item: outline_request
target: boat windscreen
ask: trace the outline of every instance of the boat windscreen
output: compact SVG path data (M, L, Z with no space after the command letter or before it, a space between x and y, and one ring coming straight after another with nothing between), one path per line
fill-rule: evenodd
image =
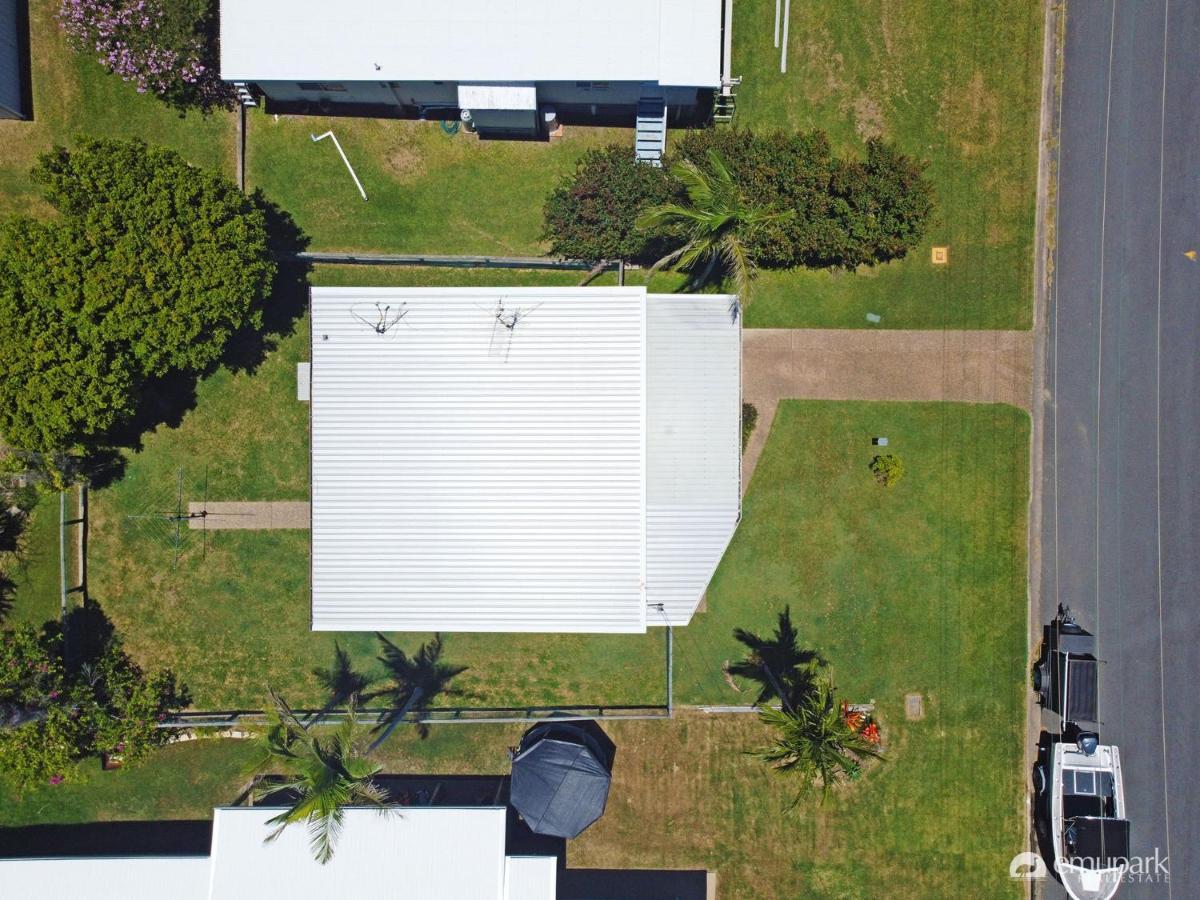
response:
M1065 818L1063 834L1067 858L1071 864L1090 869L1108 869L1128 862L1129 848L1129 820L1086 816Z

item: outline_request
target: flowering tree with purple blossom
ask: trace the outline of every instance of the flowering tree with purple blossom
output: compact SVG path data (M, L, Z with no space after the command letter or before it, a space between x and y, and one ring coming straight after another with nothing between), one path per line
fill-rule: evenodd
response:
M204 110L233 107L233 90L220 79L218 61L217 0L60 0L58 21L78 51L96 54L99 62L111 72L134 84L139 93L152 93L179 109L198 108Z

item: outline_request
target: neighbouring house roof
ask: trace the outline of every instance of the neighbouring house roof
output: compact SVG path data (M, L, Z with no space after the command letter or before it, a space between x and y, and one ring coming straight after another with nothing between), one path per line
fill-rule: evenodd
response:
M721 74L721 1L717 0L460 0L435 4L420 0L346 0L335 7L312 0L248 0L221 4L221 77L234 81L307 80L362 81L568 81L579 80L652 81L666 86L719 87Z
M270 807L216 808L210 857L83 858L0 860L0 894L7 900L37 900L60 897L93 900L224 900L241 897L287 897L293 900L386 896L457 898L464 900L553 900L556 894L556 858L506 857L506 809L502 807L396 807L396 814L381 816L376 809L352 808L345 810L343 827L333 859L323 866L314 860L306 827L301 823L287 828L274 843L263 843L272 828L266 822L283 810Z
M740 441L740 330L735 299L724 295L647 295L643 288L364 289L320 288L312 290L312 623L316 630L639 632L648 624L687 624L733 532L739 515Z
M9 900L48 900L52 898L72 898L97 900L209 900L210 857L151 857L131 858L115 857L12 859L0 860L0 895Z
M504 900L506 811L503 807L460 808L406 807L384 817L375 809L350 809L345 812L343 829L333 859L324 866L314 861L306 828L301 825L286 829L278 839L266 845L262 840L271 829L266 821L279 813L277 809L251 807L217 808L213 827L211 897L215 898L244 897L328 898L384 896L389 890L408 897L454 897Z

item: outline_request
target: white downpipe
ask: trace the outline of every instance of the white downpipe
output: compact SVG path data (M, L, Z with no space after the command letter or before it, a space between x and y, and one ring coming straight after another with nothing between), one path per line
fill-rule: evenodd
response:
M780 34L781 6L782 0L775 0L774 38L774 48L780 48Z
M787 53L788 37L790 14L790 0L784 0L781 59L780 63L781 69L781 73L786 73L787 69Z
M358 190L365 202L368 199L364 189L340 144L338 140L331 130L319 135L310 135L313 142L317 142L326 138L331 138L338 152L351 175Z

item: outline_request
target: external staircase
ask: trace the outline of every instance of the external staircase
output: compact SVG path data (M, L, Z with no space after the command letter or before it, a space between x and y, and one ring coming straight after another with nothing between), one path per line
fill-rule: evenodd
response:
M665 150L667 125L667 108L665 100L662 96L642 96L637 107L635 146L636 157L640 162L644 162L656 167L661 167L663 154Z

